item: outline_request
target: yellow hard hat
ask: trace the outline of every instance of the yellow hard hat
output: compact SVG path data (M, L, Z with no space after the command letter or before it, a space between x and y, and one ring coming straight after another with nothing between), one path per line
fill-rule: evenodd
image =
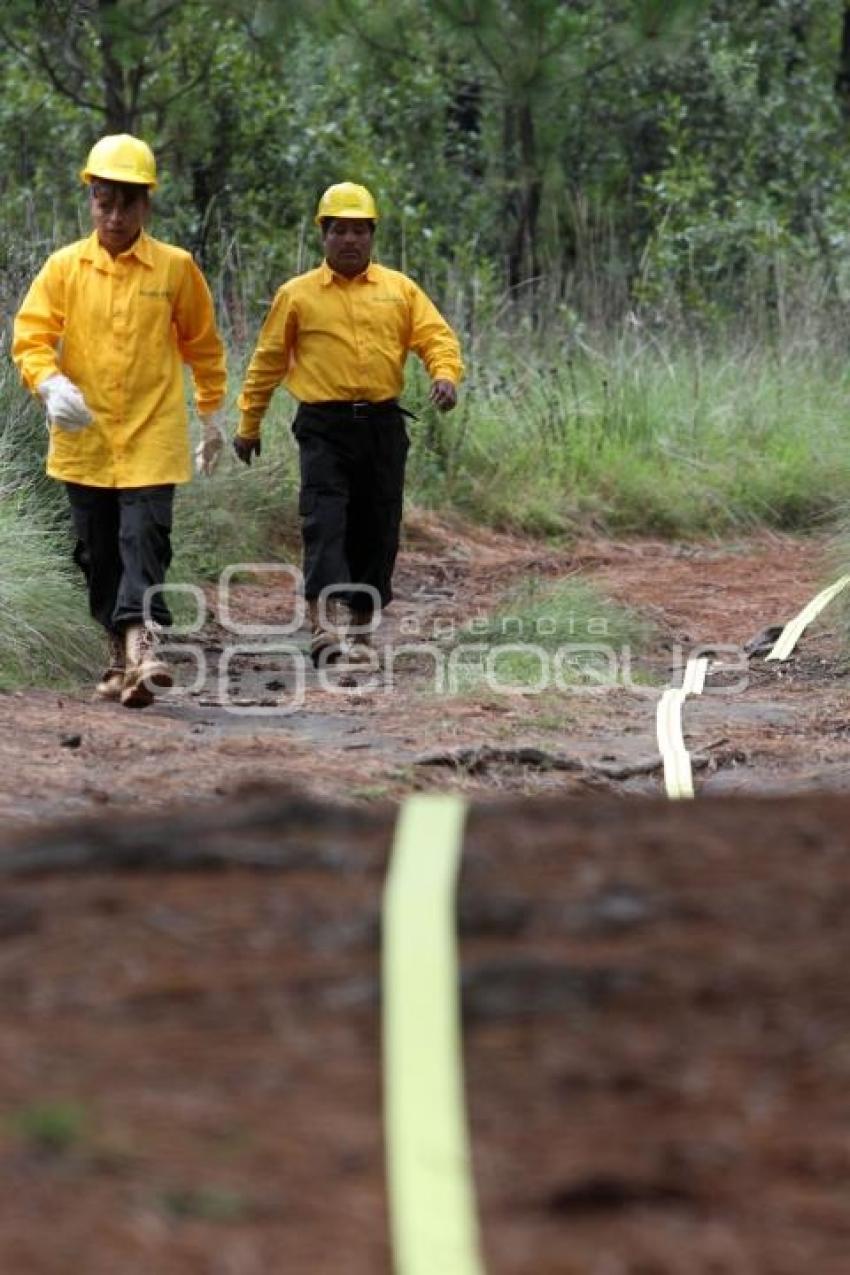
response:
M155 160L152 150L144 141L128 134L117 134L104 136L91 148L85 168L80 171L81 179L88 184L94 177L111 181L143 185L153 189L157 186Z
M343 182L329 186L322 195L318 205L315 220L316 224L321 224L322 219L333 217L378 220L378 212L373 196L366 187L350 182Z

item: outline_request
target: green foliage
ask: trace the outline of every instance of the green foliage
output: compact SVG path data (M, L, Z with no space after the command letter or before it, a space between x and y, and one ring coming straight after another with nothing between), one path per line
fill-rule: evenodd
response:
M489 679L502 689L552 690L553 669L558 667L561 681L593 687L606 684L620 667L623 648L638 649L647 645L650 627L637 613L609 601L580 579L565 579L554 584L532 576L508 599L502 609L483 624L477 621L466 632L462 630L454 642L456 659L467 649L471 658L458 663L460 685L465 691L485 684L489 660Z
M0 430L0 560L4 565L0 581L0 689L5 690L35 682L62 684L93 671L100 656L100 641L87 615L85 597L70 559L72 543L62 487L42 476L46 434L42 417L34 405L27 402L7 363L0 370L0 406L3 415Z
M749 344L734 330L710 344L663 337L634 320L617 335L574 328L572 341L563 347L555 331L537 330L531 339L493 332L476 353L471 380L454 415L441 421L438 448L431 441L427 418L414 427L410 467L412 499L435 508L445 504L492 526L558 537L568 536L590 521L609 530L684 535L725 532L757 526L802 527L830 518L846 497L850 468L845 402L850 384L840 335L831 341L823 330L800 324L794 340L789 332L778 348Z
M161 1194L160 1203L163 1212L172 1219L181 1220L196 1219L223 1224L243 1222L250 1218L252 1210L250 1202L241 1193L215 1187L188 1187L168 1189Z
M844 297L850 184L845 115L850 106L850 80L841 60L842 14L829 0L674 0L598 0L566 5L554 0L322 0L232 0L174 5L162 0L115 0L98 6L11 0L1 17L0 185L7 225L36 261L50 245L83 232L89 223L77 173L93 138L124 126L147 135L159 157L162 180L156 199L156 229L195 250L214 277L222 315L239 345L248 339L280 278L313 263L319 250L311 220L319 192L331 181L349 177L375 187L382 210L379 250L385 260L411 270L449 305L454 279L489 270L535 310L541 278L551 278L581 309L618 318L629 305L702 324L748 307L767 324L782 310L787 277L815 269L837 303ZM22 261L0 244L9 309L28 275Z
M803 30L792 21L802 13L800 5L779 4L770 19L757 23L737 9L732 17L703 25L698 42L668 79L659 126L664 145L660 164L643 177L644 205L649 229L635 296L644 303L688 309L712 319L733 300L740 306L767 306L781 314L786 274L817 264L830 287L844 294L844 268L840 260L850 189L844 126L829 61L836 51L817 42L828 17L823 5L807 5Z
M35 1150L55 1155L64 1155L79 1145L86 1138L89 1119L87 1111L80 1104L63 1101L44 1101L29 1105L14 1114L9 1123L14 1132Z
M4 573L0 588L0 689L5 690L32 683L67 684L70 679L91 674L99 658L100 644L88 618L82 591L71 576L61 552L33 506L9 505L4 501L0 508L0 554L4 563Z
M532 576L514 591L497 614L489 619L486 628L475 627L476 636L493 646L504 645L518 640L533 642L550 652L570 643L590 643L604 641L619 645L628 642L645 645L650 629L644 619L631 610L608 601L581 579L570 578L553 584L539 577Z
M282 391L276 394L263 424L262 456L247 466L238 461L228 445L213 478L195 477L191 483L176 490L174 532L175 561L168 577L175 583L217 579L223 568L236 562L300 561L299 529L297 512L298 464L296 449L289 427L295 409L292 400Z

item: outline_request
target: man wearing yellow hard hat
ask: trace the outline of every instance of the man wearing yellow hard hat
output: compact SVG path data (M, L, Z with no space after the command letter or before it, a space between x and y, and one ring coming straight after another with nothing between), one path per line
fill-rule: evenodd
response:
M275 388L282 383L300 403L292 427L299 446L301 481L299 504L304 558L304 588L312 629L312 655L317 664L346 656L352 661L372 661L370 633L377 622L375 613L392 599L391 581L399 542L405 463L408 445L404 416L409 414L399 404L407 355L412 350L423 362L431 378L430 400L442 411L454 408L462 364L457 337L428 297L409 277L371 261L378 212L371 192L359 184L344 182L330 186L320 198L315 219L320 228L325 261L317 268L288 281L277 292L247 370L239 401L241 416L233 446L246 464L261 451L260 425ZM343 643L330 606L323 605L329 588L349 605L351 645Z
M26 387L44 401L50 427L47 473L66 484L77 542L74 557L86 576L91 614L107 632L109 659L95 694L134 708L151 703L155 687L171 686L172 674L156 649L156 630L172 621L161 590L171 558L172 509L175 484L187 482L192 472L183 380L183 363L190 366L204 435L195 457L198 470L210 474L223 445L221 425L226 384L225 349L217 330L209 287L188 252L150 237L145 230L157 174L154 156L146 142L127 134L104 136L93 146L80 176L88 187L93 234L52 254L35 278L16 316L12 353Z

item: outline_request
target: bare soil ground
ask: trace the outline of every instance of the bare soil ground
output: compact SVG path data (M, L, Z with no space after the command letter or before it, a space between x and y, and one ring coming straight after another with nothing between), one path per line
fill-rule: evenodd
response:
M438 695L427 655L417 652L392 686L359 672L350 686L308 680L295 712L293 671L266 649L236 656L224 680L217 673L228 638L213 603L200 640L211 670L206 683L137 713L46 690L0 697L0 1013L0 1270L20 1275L380 1275L388 1270L380 1114L378 973L380 896L397 799L414 790L457 788L472 800L460 894L466 1063L475 1165L489 1272L502 1275L841 1275L850 1269L849 1003L843 978L850 953L850 751L845 684L849 664L829 611L781 668L750 660L745 675L722 674L684 708L688 747L709 756L693 803L666 803L655 770L655 702L683 647L744 643L761 628L787 620L823 585L825 542L772 535L702 546L586 539L569 553L420 518L411 527L382 641L438 645L455 626L494 608L530 575L581 577L655 620L655 639L634 665L635 679L527 695L492 688ZM232 599L241 619L270 624L293 612L287 588L242 584ZM426 764L425 755L486 745L507 752L473 767ZM273 848L279 864L266 872L223 864ZM569 756L573 770L541 765L541 754ZM178 869L173 857L200 849L208 856Z

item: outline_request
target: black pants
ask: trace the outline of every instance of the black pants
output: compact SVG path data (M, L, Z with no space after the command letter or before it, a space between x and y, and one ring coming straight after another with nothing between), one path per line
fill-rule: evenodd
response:
M144 599L147 588L162 584L171 561L171 533L174 486L169 484L134 488L102 488L68 482L66 486L77 540L73 557L86 577L91 615L107 630L120 634L129 624L142 621L145 615ZM151 601L148 614L159 624L171 625L171 614L160 592Z
M315 599L327 585L352 584L351 590L340 594L353 610L368 614L374 609L372 595L358 590L356 585L368 585L376 589L383 607L392 599L391 581L399 544L406 456L409 444L402 411L395 402L365 406L346 404L300 405L292 427L299 446L301 477L299 509L302 519L304 590L306 599Z

